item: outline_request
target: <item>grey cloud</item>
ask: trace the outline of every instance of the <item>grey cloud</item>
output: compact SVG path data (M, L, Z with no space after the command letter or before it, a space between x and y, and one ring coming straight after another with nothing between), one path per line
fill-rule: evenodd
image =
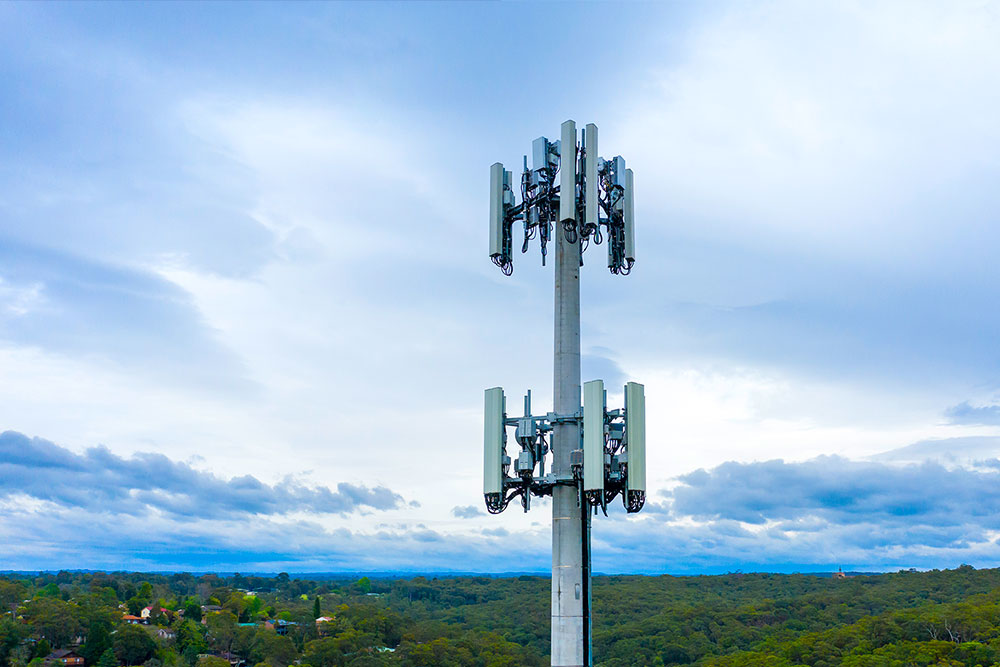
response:
M939 568L967 562L977 566L992 566L1000 556L1000 545L965 527L941 528L930 526L887 526L877 521L842 526L823 521L817 529L807 532L793 532L774 526L761 531L738 529L729 520L692 524L660 523L657 517L650 517L639 522L595 521L593 550L595 570L605 572L623 571L632 572L717 573L741 569L747 571L831 571L842 565L845 569L890 570L902 567Z
M410 534L411 538L419 542L442 542L446 540L442 535L432 530L425 529L425 530L416 531Z
M825 457L801 463L732 463L688 475L657 504L657 510L629 517L594 517L594 568L601 572L724 572L734 570L801 571L951 566L964 561L980 567L1000 560L1000 546L993 539L1000 507L1000 491L991 491L1000 473L949 469L936 465L893 465ZM510 569L544 571L548 569L548 525L509 529L509 559L496 559L495 539L504 538L507 528L491 527L468 534L445 534L429 524L380 525L373 534L344 528L328 529L313 521L291 521L282 516L233 512L194 517L164 511L130 515L104 512L105 495L89 505L58 504L38 510L11 497L10 469L37 453L43 464L29 470L43 474L49 483L61 474L70 483L92 473L89 454L78 456L48 443L5 432L0 438L0 504L4 512L0 535L9 567L96 567L133 569L264 570L309 571L381 569L496 572ZM245 477L236 486L258 492L276 489ZM119 466L130 463L103 451L107 460Z
M478 507L471 505L467 506L457 506L452 509L452 515L458 518L469 519L478 517L484 514Z
M709 470L700 470L677 478L682 484L656 495L666 498L655 513L644 512L629 521L595 521L595 568L605 571L627 569L652 572L723 572L735 569L779 571L827 571L838 567L879 570L907 567L941 567L963 562L986 566L1000 558L996 532L1000 526L1000 459L978 461L975 468L948 467L932 462L910 464L876 461L852 461L831 455L802 462L771 461L748 463L729 462ZM956 450L982 451L993 442L966 439L949 444ZM941 443L918 443L900 456L904 461L924 450L941 450Z
M495 548L479 536L443 536L433 531L401 528L369 534L345 528L327 529L313 521L289 521L274 517L245 516L234 519L181 520L164 516L113 516L60 506L44 512L44 521L37 510L9 506L0 525L0 543L10 547L4 553L4 567L26 569L42 567L56 569L70 566L135 570L162 569L214 571L348 571L393 569L399 571L496 570ZM543 544L529 540L508 547L513 557L538 569L545 569L546 551Z
M710 470L700 470L681 477L682 485L673 490L672 515L703 521L734 521L760 525L769 521L788 522L807 522L816 518L828 525L847 526L866 524L876 526L871 542L907 545L935 543L960 543L984 539L987 532L1000 526L1000 474L992 470L948 469L938 464L927 462L916 465L889 465L884 463L851 461L835 456L826 456L799 463L789 463L779 460L750 463L729 462ZM805 529L816 532L816 525Z
M383 510L396 508L404 504L401 496L383 486L372 488L345 483L338 484L335 491L323 486L309 487L289 478L270 486L251 476L241 476L226 480L211 473L196 470L186 463L174 461L161 454L139 452L127 460L102 447L94 447L79 455L41 438L31 438L13 431L0 432L0 499L22 494L66 506L116 514L145 514L153 510L180 517L215 518L243 515L280 515L295 511L326 513L345 513L364 508Z
M611 356L613 351L602 347L596 347L581 356L581 368L583 380L602 379L609 390L613 391L622 387L626 380L625 372Z
M173 381L195 381L202 387L244 392L254 389L252 382L246 379L243 361L219 341L217 333L208 326L189 295L177 286L150 271L20 243L0 233L0 278L15 285L38 285L41 306L29 307L18 317L0 317L0 339L72 356L96 356Z
M947 410L945 414L951 424L983 425L1000 425L1000 405L991 405L974 407L967 401L951 407Z
M967 436L963 437L924 440L870 457L872 461L903 463L917 463L929 460L951 463L967 464L973 461L1000 456L1000 436Z
M668 503L656 502L647 497L647 498L642 511L649 514L659 514L666 515L670 514L670 507Z

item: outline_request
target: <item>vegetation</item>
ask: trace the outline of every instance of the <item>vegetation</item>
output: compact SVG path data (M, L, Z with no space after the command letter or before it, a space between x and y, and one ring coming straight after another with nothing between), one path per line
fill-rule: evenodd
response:
M54 648L73 648L92 667L227 667L234 664L249 667L335 667L380 665L504 667L546 665L549 645L549 581L544 577L488 578L309 580L282 574L274 577L62 572L53 574L0 576L0 667L39 667ZM595 577L593 588L595 664L607 667L634 665L697 665L707 667L890 667L1000 664L1000 570L978 570L965 565L953 571L911 572L841 579L806 575L734 574L707 577L635 576ZM124 616L149 616L146 625Z

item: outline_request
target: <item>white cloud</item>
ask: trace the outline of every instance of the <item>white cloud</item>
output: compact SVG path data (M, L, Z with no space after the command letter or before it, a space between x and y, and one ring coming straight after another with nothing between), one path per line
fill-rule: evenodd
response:
M19 317L24 316L44 303L44 285L38 281L28 285L14 285L7 282L0 275L0 312L7 317ZM0 318L0 326L4 320Z
M189 72L162 62L155 78L139 44L99 52L128 66L115 71L134 86L127 95L95 98L98 119L68 157L39 145L31 177L0 192L11 238L0 285L0 315L23 326L0 345L0 426L52 439L77 451L102 443L118 455L156 449L178 461L200 455L204 468L227 478L250 473L268 485L307 469L313 487L337 480L390 488L421 503L420 540L383 533L409 551L435 564L474 544L484 530L517 533L545 565L548 505L542 500L531 514L462 519L452 510L480 506L481 388L503 384L512 404L530 387L540 410L551 401L551 272L537 266L537 249L518 259L515 277L501 281L484 255L485 175L489 162L521 155L548 112L515 104L500 84L483 84L499 56L450 68L433 60L453 54L445 44L421 63L446 79L414 80L409 68L383 76L429 90L495 88L457 106L430 93L406 106L384 91L327 87L301 72L289 86L267 85L251 73ZM623 6L616 20L634 21L614 102L594 102L591 83L562 93L553 108L600 109L602 153L625 155L637 173L639 266L628 280L607 277L597 248L584 269L584 351L592 353L588 370L645 382L649 399L651 479L655 490L675 487L678 475L701 467L779 457L796 462L826 453L862 458L922 440L997 435L989 424L942 423L942 412L995 384L995 227L1000 57L995 4L779 4L703 7L664 51L660 8ZM653 536L647 562L654 568L656 547L684 555L682 541L695 534L712 552L792 559L803 544L733 526L672 523ZM311 549L329 546L347 522L304 515ZM49 115L25 133L83 133ZM650 526L641 518L600 527L609 537ZM288 526L265 525L279 538L253 534L277 550ZM384 521L412 525L415 511L400 507ZM351 33L376 65L379 42ZM104 144L106 117L123 117L123 127ZM91 145L104 146L95 169L81 157ZM47 282L53 263L61 266L62 293ZM102 68L97 57L78 73L84 83ZM72 316L41 320L43 306ZM442 535L459 546L430 549ZM528 72L524 87L549 76ZM52 250L40 260L24 248Z
M1000 104L1000 92L990 83L1000 77L1000 48L995 37L1000 21L997 5L978 3L795 4L775 3L764 5L731 5L685 37L684 55L671 63L647 68L654 82L630 97L627 116L608 130L614 144L636 164L637 183L646 184L639 204L655 233L725 240L746 248L765 247L906 273L963 259L956 251L971 251L978 262L985 258L974 238L988 230L985 202L997 202L985 174L996 174L1000 131L992 120ZM678 214L693 224L678 225Z

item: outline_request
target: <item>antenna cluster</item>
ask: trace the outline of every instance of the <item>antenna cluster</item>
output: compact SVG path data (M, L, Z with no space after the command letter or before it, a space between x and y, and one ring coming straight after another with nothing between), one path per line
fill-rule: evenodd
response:
M572 244L581 243L581 256L592 240L597 245L607 240L608 267L613 274L628 275L635 261L634 240L633 176L620 155L608 160L599 157L597 126L588 123L578 137L575 121L563 122L559 141L551 142L544 136L532 142L532 167L528 168L528 155L524 156L520 187L520 203L516 203L511 172L498 162L491 166L490 187L490 258L507 276L513 272L513 224L522 221L524 231L521 252L526 253L532 239L539 238L542 264L546 264L547 246L556 227L561 227L567 241Z
M524 416L510 418L506 412L506 399L502 387L485 390L484 449L484 497L487 510L494 515L504 511L513 499L519 498L525 512L530 510L530 496L548 496L559 483L578 488L580 505L586 504L607 514L607 506L619 494L628 513L640 512L644 504L646 485L645 462L645 398L643 385L631 381L624 386L625 408L608 411L606 407L606 392L602 379L583 384L583 409L575 414L561 415L552 412L538 416L531 414L531 390L524 397ZM571 473L568 477L546 472L546 459L552 451L548 437L556 423L575 423L582 425L582 437L579 447L570 452ZM514 428L514 440L519 448L515 459L507 454L508 430Z

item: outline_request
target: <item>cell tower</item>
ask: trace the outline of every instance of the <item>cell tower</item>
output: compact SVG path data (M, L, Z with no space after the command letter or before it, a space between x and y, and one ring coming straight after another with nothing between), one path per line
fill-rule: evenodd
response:
M560 140L553 142L542 136L532 142L532 167L529 171L526 155L520 185L521 202L516 204L511 175L500 162L492 165L490 176L490 257L506 276L513 272L512 228L515 221L523 221L524 237L521 251L526 252L532 239L539 238L543 266L550 240L555 244L554 410L543 415L532 415L530 389L524 399L524 416L508 418L503 388L495 387L485 391L484 452L484 497L489 513L501 513L515 497L527 513L532 496L552 496L551 666L591 667L591 516L621 494L627 512L640 512L645 500L645 398L642 384L630 382L624 386L625 408L608 411L603 380L585 383L581 408L580 301L579 279L583 253L592 244L607 243L607 266L613 274L628 275L634 263L633 176L621 156L606 161L598 156L597 126L588 123L579 140L574 120L562 123ZM519 450L514 460L507 453L508 427L514 427L514 438ZM546 457L552 457L546 473Z

